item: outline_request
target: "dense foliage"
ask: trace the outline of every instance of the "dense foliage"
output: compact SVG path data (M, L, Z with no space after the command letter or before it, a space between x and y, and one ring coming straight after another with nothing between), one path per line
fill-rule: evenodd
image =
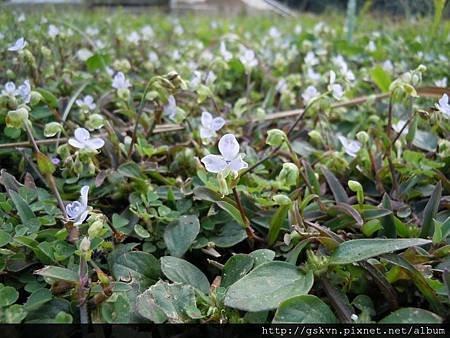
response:
M447 83L450 48L449 24L435 25L428 21L398 22L360 18L346 24L343 18L320 17L282 18L256 17L232 19L139 14L99 11L72 13L52 10L32 13L0 12L0 164L0 322L16 323L53 322L196 322L209 323L278 322L319 323L350 322L440 322L449 315L450 265L450 110Z

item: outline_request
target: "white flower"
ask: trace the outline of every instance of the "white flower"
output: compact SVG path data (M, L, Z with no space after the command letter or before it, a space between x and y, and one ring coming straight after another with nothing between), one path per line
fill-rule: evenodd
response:
M126 89L130 87L131 86L130 82L126 79L124 74L122 72L118 72L113 78L112 87L118 90L122 89Z
M320 62L314 53L314 52L309 51L306 55L304 59L305 64L310 67L318 64Z
M213 173L219 173L228 174L230 171L237 174L239 170L243 169L248 167L248 164L242 160L242 155L239 153L240 147L238 142L233 134L225 134L220 140L218 146L221 155L208 155L202 158L201 161L205 166L206 170Z
M269 36L272 38L276 39L280 37L281 35L280 31L275 27L271 27L268 32Z
M447 79L446 77L442 77L444 78L435 81L435 85L438 87L447 87Z
M84 128L77 128L74 133L74 138L70 138L68 141L69 144L76 148L83 149L92 150L96 150L102 148L104 145L104 140L100 138L91 138L90 135L89 131Z
M151 26L147 25L143 27L142 26L141 33L143 37L143 38L148 40L154 37L154 32Z
M294 29L294 33L297 35L300 35L302 31L302 27L300 25L296 25Z
M158 54L153 51L150 51L147 56L148 56L149 61L153 63L153 64L157 64L159 60Z
M375 52L376 50L376 46L374 42L372 41L370 41L366 47L366 49L370 52Z
M450 119L450 111L449 98L447 94L446 93L439 99L438 104L435 104L435 107L448 119Z
M395 132L400 133L400 132L406 124L408 122L404 120L399 120L399 121L393 124L392 127L393 128ZM408 133L409 128L407 127L403 130L402 134L404 134Z
M99 33L99 29L95 27L87 27L86 29L86 33L89 35L93 36L98 34Z
M96 107L96 105L92 96L90 95L88 95L83 98L85 99L77 99L76 102L77 106L84 110L94 110Z
M26 17L24 13L21 13L17 18L17 22L24 22L26 19Z
M194 71L193 74L193 76L189 83L192 89L196 90L201 83L202 81L202 73L199 71Z
M184 30L182 26L178 24L178 26L177 24L174 28L174 33L177 35L182 35L184 32Z
M16 86L13 82L9 81L4 85L4 89L2 91L2 95L7 96L14 96L14 98L17 94Z
M312 86L308 86L304 92L303 91L302 97L306 106L310 101L316 97L318 97L320 94L315 87L311 85Z
M69 219L69 220L73 221L75 226L81 225L88 216L88 198L89 186L83 186L80 191L80 201L74 201L66 205L66 213Z
M227 62L231 60L233 56L227 49L224 41L222 41L220 45L220 52L225 61L227 61Z
M208 85L212 85L217 78L217 77L213 71L209 71L206 75L205 82Z
M359 318L356 314L352 314L351 316L351 320L353 321L357 321Z
M27 44L27 43L23 37L21 37L12 45L8 48L8 51L18 52L23 50Z
M127 41L132 44L137 45L139 43L140 39L140 35L135 31L132 31L127 37Z
M256 59L254 51L250 49L243 47L242 48L241 53L239 57L240 60L243 65L248 69L250 69L258 65L258 60Z
M319 81L321 79L321 75L317 72L315 72L313 68L308 68L307 73L306 75L309 80L314 81Z
M282 93L288 89L288 86L285 79L280 79L277 84L275 89L277 93Z
M345 152L352 157L356 157L358 152L361 150L361 143L358 141L349 139L339 134L338 138L343 147Z
M92 52L85 48L81 48L83 49L78 50L76 54L76 55L80 61L85 61L90 58L93 54Z
M22 98L22 99L25 103L29 103L31 98L31 88L28 80L25 80L23 84L20 86L19 86L17 91L18 93Z
M389 72L393 72L394 68L394 67L393 63L389 60L387 60L383 62L382 67L385 71Z
M54 38L60 34L60 30L54 25L50 24L52 25L49 25L48 30L48 35L52 38Z
M164 114L168 116L169 118L173 120L175 117L177 109L176 101L174 96L172 95L171 94L168 98L168 101L166 105L164 105Z
M330 79L329 83L328 90L330 90L332 94L335 99L339 100L343 97L344 93L343 87L339 84L335 83L336 77L336 76L335 72L331 70L329 74L330 74Z
M210 140L216 136L216 132L221 129L224 125L225 121L222 117L218 117L214 118L213 117L209 112L205 111L202 113L201 120L202 126L200 126L200 134L201 138L209 141Z

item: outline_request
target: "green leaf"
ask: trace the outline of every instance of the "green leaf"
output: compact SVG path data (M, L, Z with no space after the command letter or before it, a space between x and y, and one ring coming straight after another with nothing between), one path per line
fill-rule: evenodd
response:
M143 174L139 165L134 162L126 162L119 166L117 170L122 176L130 178L138 178L143 179L145 178Z
M9 286L5 286L1 287L0 285L0 307L6 307L13 304L18 300L19 294L14 287Z
M161 264L161 269L164 274L167 278L173 282L183 283L191 286L201 291L206 294L209 294L210 285L208 280L204 273L194 265L187 261L186 260L170 256L165 256L160 258Z
M35 271L34 274L40 275L46 277L54 279L67 281L72 282L78 282L79 280L78 274L72 270L55 266L45 266L44 268Z
M438 324L442 323L443 319L437 315L429 311L423 309L410 307L408 308L402 308L390 314L381 320L379 323L386 324Z
M28 297L27 301L24 305L25 309L28 311L32 311L37 309L42 305L52 300L53 296L50 290L46 288L40 288L35 291Z
M337 318L328 306L319 298L313 295L300 295L288 299L282 302L276 312L272 323L286 323L309 324L332 324L337 323Z
M267 249L257 249L259 250L252 251L249 255L254 258L254 265L255 267L268 262L272 261L275 257L275 252L271 250Z
M140 288L145 288L155 283L160 278L160 263L154 256L148 253L140 251L134 251L132 252L127 252L117 257L112 264L112 274L117 281L129 282L133 281L139 284Z
M433 235L434 229L434 219L438 210L441 197L442 193L442 185L440 180L436 185L431 195L429 200L426 205L423 214L423 219L422 224L421 237L428 237Z
M248 237L245 230L241 225L234 221L231 221L226 223L220 227L219 232L209 237L207 241L214 243L216 247L226 248L231 247L242 241Z
M15 191L13 190L9 190L8 192L17 210L19 216L23 224L25 225L31 220L35 218L35 216L33 212L26 201Z
M196 306L196 301L194 289L190 285L176 284L171 284L161 281L159 281L143 293L137 297L136 308L138 313L143 317L149 319L155 323L162 323L166 321L173 323L184 323L190 321L191 318L196 317L198 318L202 316Z
M314 194L320 194L320 185L318 180L311 166L307 161L302 159L301 162L306 172L306 177L313 191L311 192Z
M390 85L392 81L391 76L379 65L375 67L369 72L373 81L378 87L382 92L388 92L389 90Z
M361 216L357 210L350 205L345 203L341 203L337 202L335 206L330 207L331 210L337 210L342 212L353 218L358 225L362 226L364 222Z
M304 274L294 265L284 262L277 261L263 264L257 267L247 275L230 286L226 294L224 302L226 306L242 310L255 312L274 309L284 300L294 296L308 293L313 284L313 277L312 273Z
M363 260L380 255L414 246L419 246L431 243L431 241L419 238L412 238L410 239L360 239L347 241L340 244L333 254L330 259L330 264L347 264Z
M270 221L268 236L268 242L269 246L273 245L277 239L280 231L283 225L287 219L288 212L291 206L289 205L281 205L272 217Z
M385 216L381 218L381 223L383 227L384 231L384 234L389 238L395 238L397 237L397 233L396 229L394 216L391 214ZM392 210L392 207L390 199L388 195L384 193L383 197L382 202L383 207L387 209Z
M40 152L37 152L36 155L38 167L40 172L45 175L46 174L53 174L54 170L55 172L55 167L54 165L48 157L48 156Z
M190 247L199 233L200 229L200 223L197 216L193 215L182 215L178 221L172 223L167 226L164 232L164 240L169 251L172 256L180 257L183 256Z
M336 202L339 202L349 204L349 198L345 190L339 181L333 173L326 168L327 167L322 166L321 169L324 176L332 192Z
M13 304L15 305L10 306L5 309L4 310L3 316L4 318L4 322L8 324L16 324L21 323L23 319L27 316L27 312L23 309L23 306L18 304Z
M130 322L131 305L129 301L125 295L119 294L114 302L108 301L110 302L104 302L101 307L101 313L103 318L107 323L114 324L126 324Z
M44 99L47 104L52 108L57 109L59 105L58 100L51 92L42 88L39 88L35 90L40 93Z
M109 61L109 57L106 53L105 55L99 54L94 54L86 60L86 65L89 72L95 72L96 70L101 69L107 65Z
M223 273L223 277L222 281L221 286L226 288L234 283L247 274L252 268L255 260L251 256L244 254L236 254L228 259L224 266Z
M11 242L12 238L10 234L5 231L0 229L0 247L2 247L6 245Z
M217 201L216 204L230 215L232 216L234 220L238 222L241 226L246 227L246 225L243 219L239 210L231 204L225 201Z

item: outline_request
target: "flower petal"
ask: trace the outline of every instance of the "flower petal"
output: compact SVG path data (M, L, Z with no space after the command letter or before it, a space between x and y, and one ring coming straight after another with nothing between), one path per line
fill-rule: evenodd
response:
M90 135L89 131L84 128L77 128L74 133L75 138L79 141L85 141L89 139L90 137Z
M215 133L212 129L206 128L202 126L200 128L200 135L202 139L208 139L212 138L215 134Z
M229 163L229 168L233 171L237 172L240 170L248 167L248 163L242 160L241 156L239 156L233 160Z
M82 187L80 191L80 200L83 207L85 209L87 208L88 198L89 186L86 185Z
M103 139L99 138L94 138L90 139L85 142L86 146L90 148L91 149L95 150L99 149L103 147L105 143Z
M240 147L238 142L233 134L225 134L220 140L218 145L220 153L221 153L225 160L230 161L236 158L236 157L239 153L239 151Z
M70 138L68 141L68 143L72 146L76 148L83 149L85 146L85 144L80 142L74 138Z
M216 155L207 155L201 159L201 161L205 166L206 170L213 173L217 173L222 171L226 169L227 165L227 164L225 160L222 156Z
M225 125L226 121L221 117L216 117L218 118L214 118L212 122L212 128L214 131L218 131L219 130Z
M202 112L201 121L202 125L207 128L212 128L213 117L212 116L209 112L205 111Z

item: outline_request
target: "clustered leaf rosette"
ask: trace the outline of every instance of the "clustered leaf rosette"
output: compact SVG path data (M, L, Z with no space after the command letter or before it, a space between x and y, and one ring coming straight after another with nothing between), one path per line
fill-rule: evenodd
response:
M219 142L218 147L221 155L214 155L210 154L202 158L201 161L205 166L206 170L212 173L220 174L224 177L226 177L231 173L235 177L237 177L239 171L248 167L248 163L242 159L243 155L239 152L240 150L240 146L236 138L233 134L227 134L222 136Z

